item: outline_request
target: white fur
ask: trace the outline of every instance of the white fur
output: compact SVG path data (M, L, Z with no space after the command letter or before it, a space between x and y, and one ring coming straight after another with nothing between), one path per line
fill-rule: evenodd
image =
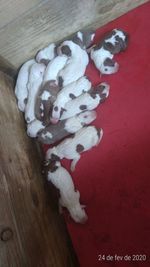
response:
M78 223L85 223L88 218L83 207L84 206L79 203L80 194L77 190L76 192L75 190L72 178L68 171L63 167L61 165L59 162L56 162L57 170L54 172L49 171L48 174L47 179L60 191L60 197L59 201L60 209L62 208L60 207L66 207L68 210L73 220Z
M29 137L33 137L33 138L37 136L37 133L41 130L45 128L45 127L42 123L41 121L35 119L35 121L34 119L31 123L27 124L27 133Z
M41 95L41 99L46 101L47 100L48 100L51 96L50 92L46 91L44 91ZM40 107L41 109L41 104L43 107L43 104L41 103Z
M44 75L43 84L47 81L51 80L55 80L57 81L58 72L62 69L63 69L66 64L66 63L68 59L68 57L64 55L59 56L55 57L52 61L50 61L47 67Z
M49 45L38 52L36 56L36 60L39 64L43 59L46 60L51 60L55 57L55 53L54 48L55 50L55 44L53 43Z
M96 108L100 103L101 98L100 97L98 93L95 98L91 97L91 96L88 92L81 95L75 99L72 100L68 102L65 106L65 110L60 118L60 120L64 120L65 119L70 118L81 112L80 106L82 105L86 105L87 107L86 111L87 110L92 110ZM105 83L101 83L105 85L105 88L103 92L104 94L105 92L106 96L107 98L109 94L109 89L110 89L109 85Z
M25 108L25 100L27 99L28 95L27 82L28 84L29 71L30 67L36 62L34 61L36 60L32 59L23 64L19 71L15 88L15 94L17 98L18 102L18 107L20 111L24 112Z
M65 41L61 44L60 49L61 48L61 46L66 45L70 48L71 52L71 56L68 61L66 66L59 72L58 76L62 77L63 81L63 86L65 86L72 82L76 81L85 74L85 71L87 66L89 62L89 60L87 52L84 50L78 45L71 41ZM59 48L58 51L58 53L62 54L61 53Z
M68 138L61 142L59 145L49 149L48 150L46 154L46 160L51 159L51 155L53 154L57 155L60 159L66 158L67 159L73 160L71 164L71 170L74 171L75 169L75 167L80 158L80 153L77 152L77 145L81 144L84 148L83 152L84 151L86 151L90 149L94 146L98 145L102 137L103 133L102 129L101 128L100 138L98 137L98 133L96 128L93 126L89 126L83 128L77 132L76 132L74 137L72 138Z
M36 98L37 94L40 87L42 83L43 79L43 77L45 69L45 65L44 64L40 64L36 63L34 64L33 64L30 70L29 78L28 83L28 88L29 92L28 97L28 101L25 110L25 118L27 122L28 123L29 123L35 119L35 111L34 113Z
M80 31L77 32L77 36L83 43L83 33Z
M79 114L74 117L67 119L65 125L65 130L70 133L74 133L81 129L84 125L88 125L89 124L96 119L96 112L94 111L86 111Z
M60 116L61 109L65 107L65 104L72 98L68 95L72 94L76 97L77 97L83 93L89 91L91 88L91 82L84 76L83 76L76 81L71 83L66 86L58 93L56 101L54 102L52 114L52 118L56 120L56 123L59 120ZM59 110L55 111L55 107L59 108L57 109Z

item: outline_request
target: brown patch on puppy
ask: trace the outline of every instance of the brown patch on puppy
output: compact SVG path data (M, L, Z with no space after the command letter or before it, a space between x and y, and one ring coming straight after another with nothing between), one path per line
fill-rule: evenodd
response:
M86 110L87 109L87 105L80 105L79 108L81 110Z
M51 61L47 59L42 59L41 58L40 63L43 63L46 67L49 63Z
M61 89L63 86L63 79L60 75L58 78L58 84Z
M61 108L60 114L60 118L61 117L64 111L68 111L64 108Z
M115 35L115 31L114 30L112 31L107 33L103 35L103 37L101 39L100 43L95 46L94 47L93 49L95 50L93 51L98 50L102 47L103 47L107 50L112 49L112 44L111 43L107 43L104 41L110 38L114 35ZM105 47L106 45L106 49Z
M95 32L96 31L90 30L86 30L88 31L84 30L83 32L82 30L83 38L83 44L85 47L86 48L90 47L90 45L91 45L94 38L92 39L91 40L93 34L94 36Z
M74 94L70 93L69 96L72 100L76 98L76 96Z
M78 38L76 34L72 39L73 42L78 45L82 48L83 48L83 43L79 37Z
M57 85L55 80L50 80L45 83L43 87L42 85L38 93L35 106L35 115L38 120L43 121L46 125L49 124L50 120L50 118L52 110L52 106L54 102L56 99L58 93L60 89L61 88ZM49 92L50 95L49 96L46 100L42 100L42 95L45 91ZM41 103L43 106L42 110L41 108Z
M55 110L57 113L58 109L58 106L55 106L54 108L54 112Z
M50 162L47 168L47 174L49 171L53 173L54 172L59 168L56 164L56 161L50 161Z
M71 49L68 47L70 46L64 45L61 47L61 50L62 54L66 54L65 55L70 57L72 53L71 54Z
M101 128L97 129L95 126L95 128L97 131L98 138L100 138L101 134Z
M78 153L82 153L80 152L84 151L84 146L80 144L79 144L76 146L76 150Z
M104 66L108 66L113 67L115 66L115 62L110 58L106 58L104 62Z
M63 121L60 121L56 124L50 124L44 129L39 132L38 131L37 137L39 142L40 141L41 143L48 144L52 144L58 141L59 141L70 134L65 128L65 126L66 120L61 120ZM51 139L49 138L43 138L43 134L45 135L46 133L50 133L52 134L52 138Z
M107 50L112 54L118 53L117 50L118 52L118 47L116 47L116 45L111 44L113 43L107 42L104 41L103 46L105 50Z
M28 100L26 97L24 100L24 104L26 105Z
M91 91L90 90L90 95L94 100L98 94L99 95L101 99L100 98L100 103L104 102L106 98L106 93L103 93L103 91L105 88L105 86L101 84L97 86L93 89L93 87Z
M51 154L51 161L60 161L60 157L55 154Z

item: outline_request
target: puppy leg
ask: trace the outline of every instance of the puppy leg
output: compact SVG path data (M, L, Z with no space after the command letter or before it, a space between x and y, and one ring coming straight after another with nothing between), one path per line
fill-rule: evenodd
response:
M76 157L76 159L75 157L71 163L71 168L70 168L72 172L75 170L75 167L77 163L80 159L80 158L81 157L79 153Z

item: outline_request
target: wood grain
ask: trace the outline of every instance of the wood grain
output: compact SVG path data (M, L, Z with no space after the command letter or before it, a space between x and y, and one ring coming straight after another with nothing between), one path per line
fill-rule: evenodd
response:
M38 4L44 2L41 0L6 0L1 0L0 3L0 28L4 27L6 25L14 20L18 19L18 17L20 17L25 13L26 13L33 8L38 6Z
M30 58L34 56L37 51L41 48L47 45L48 43L58 41L80 29L85 28L83 27L93 26L94 28L99 27L110 21L131 9L143 3L147 2L147 0L138 0L134 1L128 0L120 1L122 0L107 0L109 1L101 0L52 0L48 1L44 1L41 5L41 3L36 7L32 8L30 12L24 13L13 21L9 23L0 29L0 34L1 38L0 47L1 55L6 59L12 63L15 67L19 67L23 62ZM28 0L27 3L28 6Z
M68 237L64 223L57 210L56 202L47 189L48 185L44 182L45 178L41 176L41 159L35 143L27 137L25 130L25 125L22 114L18 111L12 87L12 81L7 76L0 72L0 152L0 204L0 267L69 267L78 266L70 241Z
M1 56L0 57L0 71L5 73L14 78L16 78L17 74L17 69L9 62Z

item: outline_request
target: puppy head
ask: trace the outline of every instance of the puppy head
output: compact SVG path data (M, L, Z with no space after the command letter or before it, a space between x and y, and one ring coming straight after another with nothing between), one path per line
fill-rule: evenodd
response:
M60 55L66 55L67 57L71 57L72 55L72 41L65 41L59 46L58 46L57 50L57 54Z
M127 33L123 31L118 29L114 29L114 30L107 34L108 35L104 38L103 45L104 49L108 50L111 54L116 54L120 52L125 50L127 48L128 42L128 35Z
M109 91L110 87L107 83L104 82L100 84L93 89L90 93L91 97L96 98L97 96L97 94L100 98L100 102L106 101L105 100L108 96L109 95Z
M80 47L85 49L89 47L92 43L95 35L94 31L90 30L82 30L84 31L79 31L73 36L72 41L80 46Z

